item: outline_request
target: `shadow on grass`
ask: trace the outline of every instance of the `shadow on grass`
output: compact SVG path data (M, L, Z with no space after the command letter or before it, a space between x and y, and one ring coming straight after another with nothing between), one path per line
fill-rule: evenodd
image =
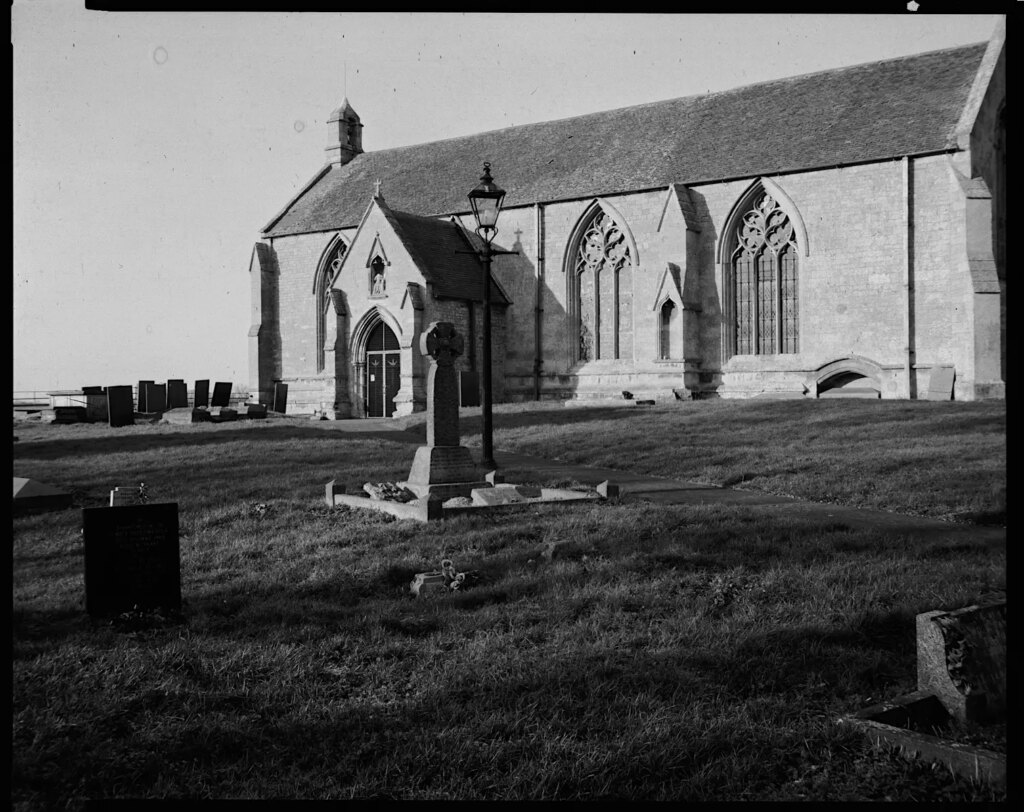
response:
M88 436L69 435L43 439L27 440L16 447L15 463L18 459L51 460L63 458L71 454L121 454L160 449L191 448L202 449L230 443L249 442L265 444L283 443L299 440L347 442L373 439L415 444L423 441L413 433L401 431L371 431L347 432L326 428L272 424L249 430L223 429L219 426L212 429L170 431L139 434Z

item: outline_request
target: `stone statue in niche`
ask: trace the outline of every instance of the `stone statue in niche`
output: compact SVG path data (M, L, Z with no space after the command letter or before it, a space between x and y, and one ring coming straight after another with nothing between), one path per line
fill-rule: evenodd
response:
M382 259L378 255L371 264L371 276L372 280L371 293L372 296L386 296L385 265Z

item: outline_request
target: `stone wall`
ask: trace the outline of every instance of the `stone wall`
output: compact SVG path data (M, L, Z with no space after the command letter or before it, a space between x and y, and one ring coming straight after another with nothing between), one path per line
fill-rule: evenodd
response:
M493 310L494 400L609 396L628 390L639 396L669 397L679 390L743 398L771 392L802 394L818 369L844 359L864 360L876 372L883 397L909 397L926 391L933 366L952 364L957 369L956 399L972 399L978 318L989 318L974 302L965 246L965 196L948 155L934 156L773 176L807 232L798 257L799 353L726 357L728 344L722 299L729 258L715 259L730 213L751 187L753 180L694 185L682 207L674 189L609 196L601 201L630 233L633 266L622 301L630 303L622 319L632 327L620 358L577 362L574 357L578 338L571 326L567 270L573 235L594 199L503 210L495 248L518 252L496 257L491 270L513 305ZM371 296L366 266L372 236L385 228L372 214L335 285L346 291L348 346L367 312L379 311L394 328L403 348L403 374L422 375L421 360L409 356L418 332L434 321L451 321L468 340L467 352L458 362L460 369L478 368L482 358L482 312L460 300L434 299L427 285L418 315L405 293L408 282L424 283L415 265L403 251L391 250L385 297ZM324 233L275 239L279 271L280 375L291 386L289 410L332 400L333 375L317 375L314 279L318 263L333 234ZM671 360L659 361L659 288L669 266L677 268L687 307Z

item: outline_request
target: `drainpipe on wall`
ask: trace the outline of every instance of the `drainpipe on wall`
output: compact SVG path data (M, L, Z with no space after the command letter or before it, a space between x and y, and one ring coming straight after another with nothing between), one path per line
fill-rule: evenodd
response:
M913 277L914 246L913 233L914 221L913 166L909 157L904 156L901 160L902 179L904 203L904 283L904 320L906 344L904 362L907 399L916 398L916 387L914 379L914 310Z
M536 263L535 327L535 356L533 368L533 377L534 399L538 402L541 398L540 391L540 377L543 363L542 356L543 295L544 275L544 252L543 209L539 202L535 207Z

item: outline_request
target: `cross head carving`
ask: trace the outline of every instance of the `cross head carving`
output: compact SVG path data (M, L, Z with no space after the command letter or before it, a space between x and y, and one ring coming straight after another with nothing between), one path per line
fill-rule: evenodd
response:
M453 324L448 322L436 322L421 337L421 353L430 356L440 366L452 366L456 358L463 354L465 344L463 336L456 332Z

